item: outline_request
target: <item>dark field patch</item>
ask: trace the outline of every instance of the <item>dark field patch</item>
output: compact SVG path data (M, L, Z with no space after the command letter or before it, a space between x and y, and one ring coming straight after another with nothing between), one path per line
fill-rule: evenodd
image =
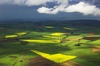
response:
M85 38L81 38L83 39L92 41L99 40L100 38L100 37L83 37Z
M28 66L60 66L60 65L54 62L44 58L39 56L39 57L34 58L29 61Z
M0 63L0 66L8 66L6 64L2 63Z
M52 61L51 61L40 56L35 58L34 58L29 61L28 66L84 66L82 65L81 65L75 62L71 61L67 61L63 63L59 64L60 63L56 63Z
M85 66L78 63L72 61L68 61L66 62L65 62L59 65L64 66Z

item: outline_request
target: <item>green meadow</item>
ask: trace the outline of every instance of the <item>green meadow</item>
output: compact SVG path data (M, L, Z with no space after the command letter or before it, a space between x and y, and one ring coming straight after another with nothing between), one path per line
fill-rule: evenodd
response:
M84 66L99 66L100 64L100 21L87 21L89 20L83 21L85 20L81 21L82 20L78 21L64 21L58 22L54 21L34 22L1 22L0 25L0 66L29 66L28 64L30 60L36 57L41 56L50 60L56 63L61 63L67 61L71 61L75 62ZM56 58L60 58L59 60ZM62 59L65 58L67 59Z

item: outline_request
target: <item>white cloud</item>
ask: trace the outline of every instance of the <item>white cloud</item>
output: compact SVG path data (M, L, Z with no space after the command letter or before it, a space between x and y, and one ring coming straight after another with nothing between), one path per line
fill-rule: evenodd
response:
M63 11L68 12L77 12L81 13L85 15L93 14L94 15L100 15L100 9L98 8L94 5L90 5L89 3L81 2L80 3L73 5L71 5L64 9L66 10Z
M59 10L58 8L52 8L42 7L37 10L40 14L41 13L52 14L56 14L60 11Z
M57 6L55 6L52 8L42 7L37 9L38 12L41 13L52 14L56 14L60 11L64 11L64 10L68 5L68 0L59 0L57 3L61 4Z
M71 13L71 12L78 12L84 14L84 15L90 15L91 14L96 16L96 15L100 15L100 8L97 8L95 5L91 5L92 4L86 3L86 2L79 2L80 3L74 4L74 5L68 5L68 3L65 4L65 3L63 3L65 0L63 0L63 2L61 2L61 4L59 6L56 6L52 8L42 7L37 10L39 13L45 13L45 14L56 14L61 11L61 12L67 12L67 13ZM67 1L67 0L66 1Z

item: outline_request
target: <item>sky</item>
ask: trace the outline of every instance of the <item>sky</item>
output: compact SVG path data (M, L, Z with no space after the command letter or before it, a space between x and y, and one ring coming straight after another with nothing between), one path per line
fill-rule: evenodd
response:
M33 21L51 20L77 20L86 19L91 20L89 19L96 20L100 20L100 0L0 0L0 21L5 20L18 20Z

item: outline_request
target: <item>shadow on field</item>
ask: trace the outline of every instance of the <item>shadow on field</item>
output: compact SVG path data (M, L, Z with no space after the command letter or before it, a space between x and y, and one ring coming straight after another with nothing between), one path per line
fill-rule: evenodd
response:
M59 44L57 44L53 43L55 44L51 43L46 44L44 43L42 44L36 43L34 44L32 45L34 46L29 45L29 46L32 50L36 50L50 54L52 54L59 53L63 51L68 51L72 49L67 46L62 46Z
M33 58L29 61L28 66L34 66L32 65L37 66L59 66L61 65L54 62L40 56L39 57Z
M0 66L8 66L6 64L0 63Z
M89 55L85 55L85 54L81 56L78 57L80 58L87 61L88 62L95 64L90 66L96 66L100 65L100 56L99 58L100 54L99 52L96 53L94 53L90 55L89 53ZM88 66L88 64L84 64L87 62L81 62L81 61L79 62Z
M34 55L34 53L30 51L32 50L36 50L50 54L52 54L59 53L63 51L67 51L72 50L67 46L61 46L60 43L41 43L33 42L35 43L24 42L20 41L20 39L15 40L17 39L12 39L12 43L10 38L10 41L6 40L8 41L4 41L2 42L1 40L0 48L1 52L0 50L0 57L4 57L12 54L20 54L24 52L26 55L32 55L30 54Z

